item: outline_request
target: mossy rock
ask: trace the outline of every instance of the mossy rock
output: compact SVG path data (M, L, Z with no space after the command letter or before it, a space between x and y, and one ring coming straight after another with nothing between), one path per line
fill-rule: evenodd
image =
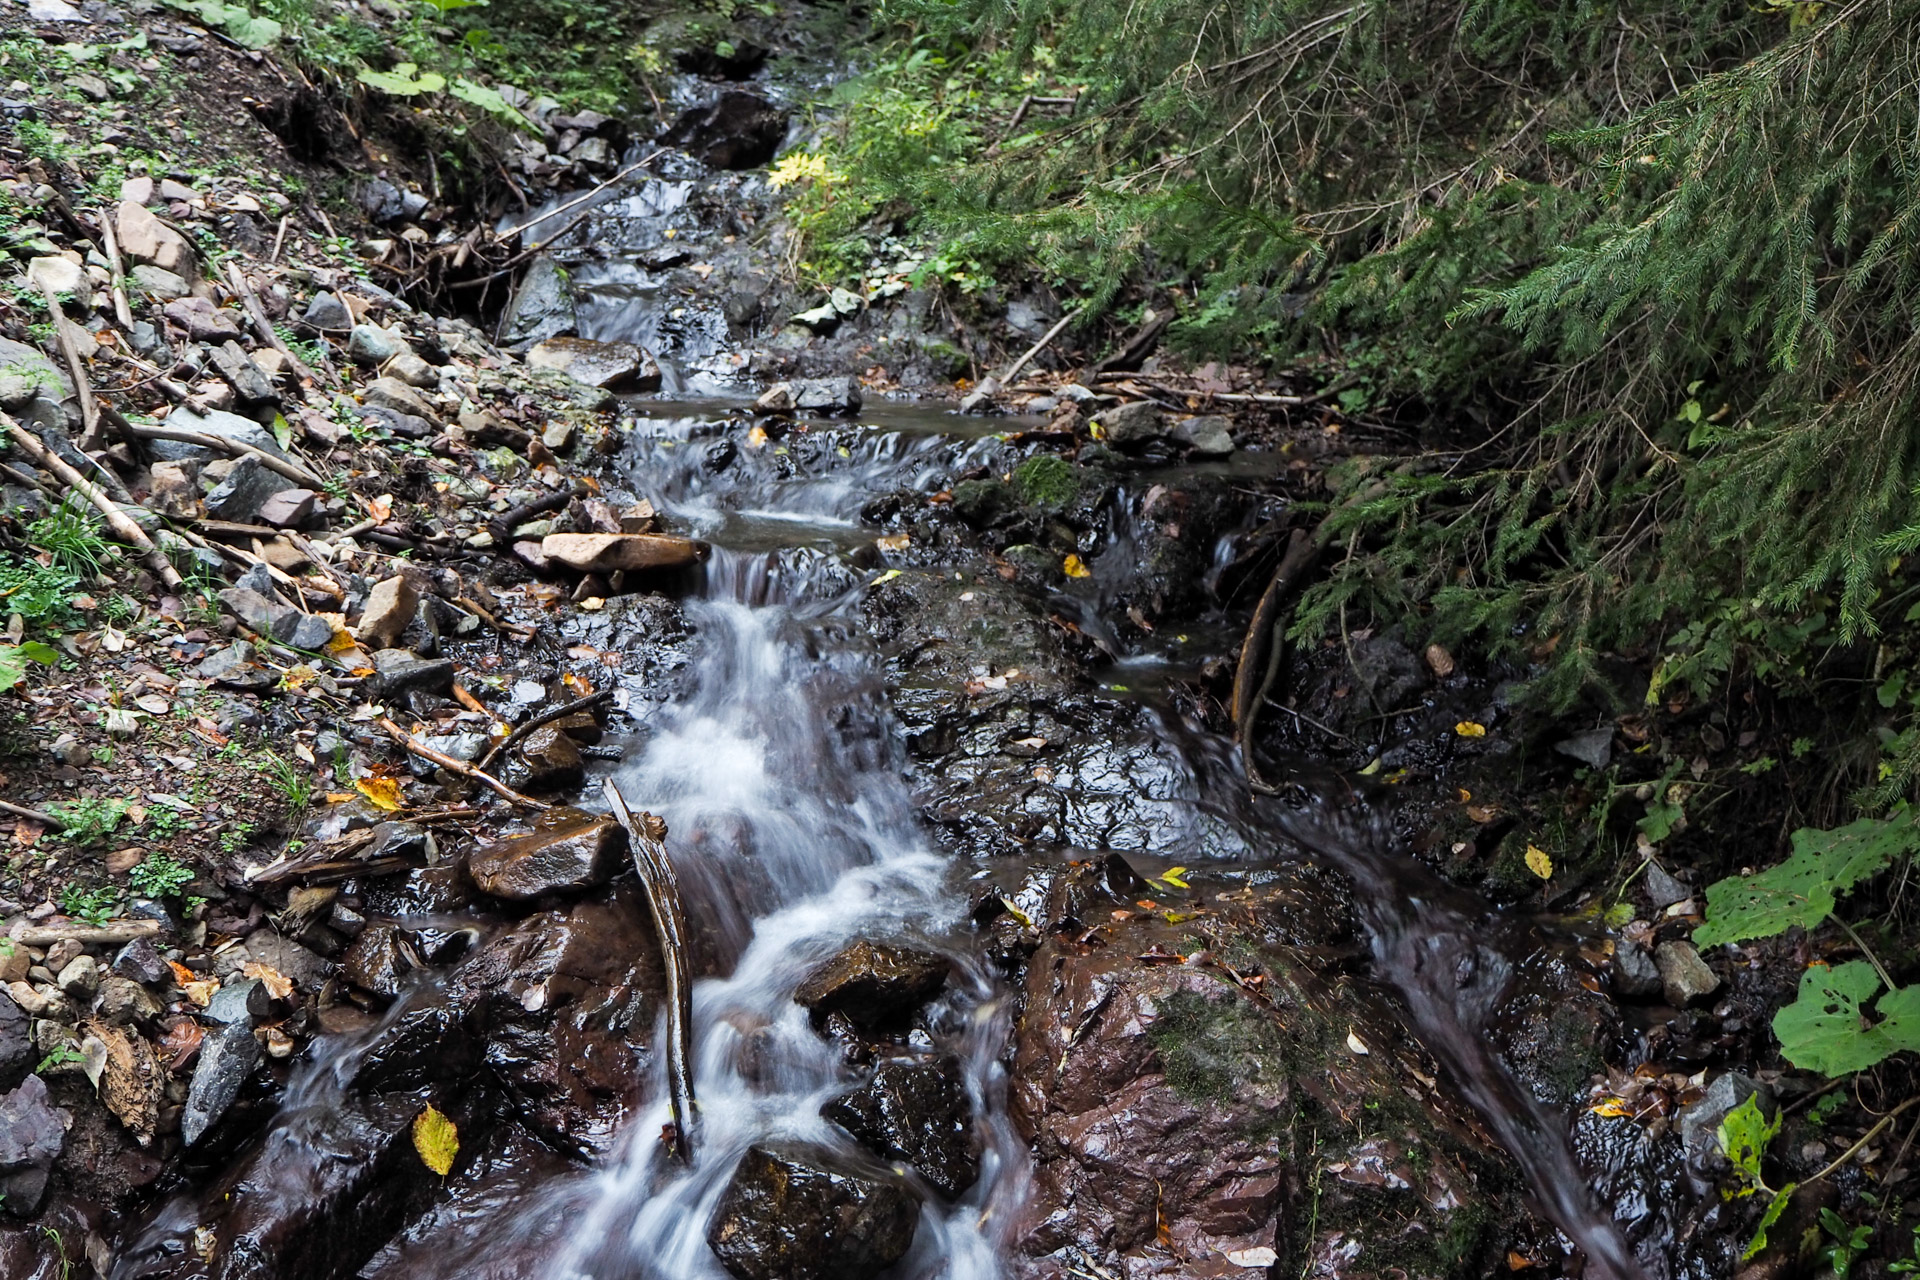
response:
M1045 512L1057 512L1071 504L1081 491L1080 479L1071 464L1056 455L1042 453L1023 462L1013 471L1013 484L1023 503Z

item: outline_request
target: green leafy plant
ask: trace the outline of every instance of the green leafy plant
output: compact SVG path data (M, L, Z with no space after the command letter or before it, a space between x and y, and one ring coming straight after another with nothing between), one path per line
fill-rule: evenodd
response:
M290 809L302 811L309 803L313 793L312 779L304 772L275 753L268 751L261 753L254 765L266 778L270 785L283 797Z
M361 68L356 77L359 82L391 95L409 97L440 91L446 86L446 77L434 71L421 72L416 62L401 62L394 65L390 71L376 71L370 68Z
M1853 1263L1867 1251L1874 1228L1868 1225L1856 1226L1849 1224L1830 1208L1822 1208L1820 1215L1821 1228L1828 1241L1820 1251L1820 1259L1827 1263L1835 1280L1845 1280Z
M66 1065L84 1062L84 1055L71 1044L62 1044L47 1053L34 1068L35 1074L42 1074Z
M25 676L30 662L48 665L57 663L59 655L53 648L41 642L30 641L17 645L0 645L0 693L17 686Z
M164 852L149 855L128 872L129 885L135 893L145 897L157 899L172 896L180 896L183 889L194 877L191 869Z
M76 884L67 884L61 891L59 904L63 912L96 927L102 926L114 917L123 896L112 885L83 888Z
M116 829L129 808L128 802L121 799L87 798L48 806L49 812L62 821L61 838L83 845L95 843L104 839Z
M1798 1184L1789 1183L1776 1191L1767 1185L1762 1170L1762 1163L1771 1140L1781 1131L1782 1119L1778 1116L1767 1118L1754 1094L1726 1114L1717 1130L1717 1139L1734 1170L1734 1186L1728 1193L1730 1199L1765 1192L1770 1198L1755 1233L1742 1256L1750 1259L1766 1247L1769 1230L1782 1214Z
M255 15L245 7L220 0L163 0L166 4L195 16L210 29L219 31L237 43L249 49L264 50L279 42L284 33L284 26L274 18Z

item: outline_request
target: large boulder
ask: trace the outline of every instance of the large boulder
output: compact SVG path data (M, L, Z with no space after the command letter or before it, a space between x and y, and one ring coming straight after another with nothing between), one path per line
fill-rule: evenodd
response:
M36 1061L28 1015L4 992L0 990L0 1092L11 1090L19 1085Z
M886 1161L903 1161L914 1166L929 1185L949 1199L957 1198L978 1179L980 1146L973 1128L972 1106L960 1077L958 1064L951 1059L937 1062L891 1060L879 1064L865 1085L828 1101L821 1109L822 1116L844 1129L872 1153Z
M814 970L795 992L794 1000L808 1009L818 1024L835 1012L845 1014L856 1026L872 1029L902 1020L940 992L946 984L950 964L944 957L925 951L862 940L851 944Z
M589 386L646 392L660 389L662 377L659 366L645 350L631 343L594 341L573 337L557 336L539 342L527 352L526 361L530 367L553 369Z
M513 901L530 901L553 893L576 893L607 882L625 866L629 843L625 829L612 818L562 806L541 815L530 834L482 847L469 856L469 871L475 883L487 894Z
M730 1274L741 1280L870 1280L905 1255L912 1242L918 1219L918 1203L906 1188L883 1172L867 1172L816 1148L755 1145L743 1156L710 1222L707 1242Z

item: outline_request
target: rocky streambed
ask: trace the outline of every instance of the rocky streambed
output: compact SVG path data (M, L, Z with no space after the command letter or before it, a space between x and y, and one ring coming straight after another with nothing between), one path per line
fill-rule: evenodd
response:
M966 414L906 397L972 361L904 261L877 261L864 295L794 296L771 267L785 233L760 173L786 128L776 98L687 82L685 111L621 180L511 218L547 245L491 329L425 313L352 273L250 262L217 278L176 225L225 227L263 202L226 184L132 185L109 217L142 269L134 325L110 319L119 270L70 227L36 249L39 272L105 278L62 305L94 345L79 370L129 361L158 372L122 396L165 434L93 439L69 366L22 345L3 401L51 451L99 471L196 583L128 578L132 617L83 617L64 673L27 682L8 796L20 806L0 1007L0 1268L11 1277L431 1280L438 1277L1213 1277L1724 1276L1736 1266L1713 1127L1742 1090L1654 1065L1650 1039L1690 1025L1722 980L1666 924L1686 885L1637 887L1634 922L1611 934L1578 886L1539 911L1456 813L1542 737L1491 672L1372 633L1297 654L1252 746L1278 795L1252 789L1231 725L1233 670L1248 619L1306 506L1329 438L1057 368L1021 392L976 391ZM690 926L692 1113L671 1107L667 961L624 828L602 811L605 780L664 823ZM610 173L619 128L553 110L543 165ZM88 846L42 805L125 793L140 813ZM370 213L416 229L427 200L384 180ZM23 520L58 496L48 470L8 477ZM164 853L189 880L130 880Z

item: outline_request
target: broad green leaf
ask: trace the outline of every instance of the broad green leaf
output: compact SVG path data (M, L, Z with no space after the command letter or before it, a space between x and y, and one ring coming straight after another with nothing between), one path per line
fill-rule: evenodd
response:
M223 27L226 34L238 43L249 49L261 50L271 47L280 40L283 34L282 24L275 19L252 15L246 10L237 6L228 6Z
M389 73L363 68L357 74L357 79L371 87L396 96L413 96L423 93L439 91L446 86L444 77L434 72L415 73L419 70L415 63L397 63Z
M527 127L527 121L518 111L514 109L496 89L462 77L456 77L448 88L452 96L489 112L514 128L523 129Z
M1742 1255L1743 1260L1751 1259L1766 1247L1769 1229L1777 1222L1787 1206L1799 1183L1788 1183L1775 1193L1768 1205L1759 1224L1755 1235Z
M448 1117L430 1105L415 1119L412 1128L413 1143L424 1164L435 1173L444 1177L450 1173L460 1145L456 1126Z
M1869 963L1855 960L1831 967L1814 965L1803 974L1796 1001L1777 1012L1772 1025L1785 1057L1797 1067L1836 1077L1869 1068L1896 1052L1920 1050L1920 987L1899 988L1882 995L1870 1012L1868 1006L1882 986L1877 974Z
M1707 887L1707 921L1692 935L1695 945L1706 946L1776 935L1795 925L1811 929L1834 911L1836 896L1882 870L1896 858L1920 850L1920 831L1911 815L1902 811L1887 819L1862 819L1833 830L1800 829L1792 835L1793 852L1784 863L1751 876L1725 879Z
M1761 1171L1761 1163L1770 1140L1780 1131L1781 1121L1779 1117L1770 1120L1759 1107L1757 1092L1725 1115L1718 1128L1717 1135L1721 1147L1742 1183L1741 1196L1765 1186Z
M472 7L485 7L490 0L425 0L429 5L442 14L452 11Z
M27 662L31 661L50 666L58 661L59 654L48 645L35 641L28 641L16 646L0 644L0 693L13 688L24 678Z

